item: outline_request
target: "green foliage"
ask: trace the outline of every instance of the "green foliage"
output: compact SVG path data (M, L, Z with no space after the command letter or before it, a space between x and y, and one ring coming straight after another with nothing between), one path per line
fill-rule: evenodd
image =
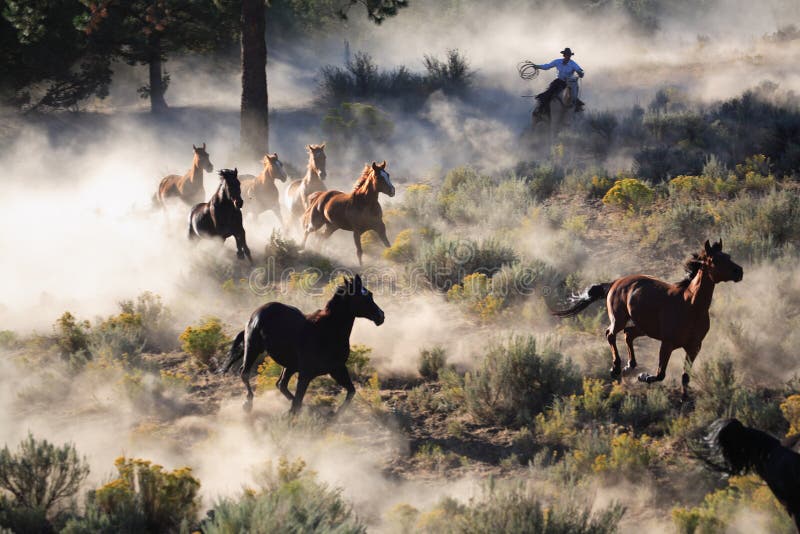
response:
M581 382L579 371L572 363L551 347L538 348L534 337L511 337L503 344L494 344L489 347L481 365L474 373L468 373L465 378L465 391L466 409L478 422L495 425L525 425L533 422L536 415L541 412L559 395L568 395L578 390Z
M215 357L219 352L224 351L231 340L227 337L223 331L223 326L220 320L214 317L208 317L199 326L188 326L179 337L183 350L191 355L200 362L206 365L210 363L211 358Z
M614 437L611 442L611 449L608 455L601 454L595 458L593 468L595 472L607 475L613 473L630 478L641 477L656 457L652 447L652 441L646 434L638 438L627 432Z
M418 531L429 533L436 532L453 533L522 532L537 534L602 534L615 532L624 512L624 507L615 504L592 513L592 507L573 499L563 498L556 502L545 504L531 492L520 487L502 488L490 487L481 498L470 501L469 505L462 505L448 499L442 501L432 510L420 516L417 525Z
M426 380L430 381L434 381L438 380L440 371L445 368L447 359L445 349L439 346L428 349L422 349L420 352L418 367L419 374Z
M603 198L603 203L610 206L620 207L626 210L638 212L643 208L649 206L653 201L655 197L655 192L646 184L634 178L625 178L616 181L614 185L610 188Z
M137 297L135 301L131 300L122 301L119 305L122 313L117 317L129 316L136 317L141 329L144 340L143 350L150 352L165 352L176 348L176 331L174 326L174 317L169 308L163 304L160 296L150 292L144 292Z
M447 291L447 300L458 303L464 306L469 311L477 315L484 320L490 320L500 312L504 304L505 299L494 293L492 285L492 280L483 273L473 273L464 277L461 284L456 284Z
M0 487L12 496L10 508L31 510L33 514L46 514L62 501L75 495L90 472L86 458L79 457L74 445L68 444L58 447L45 440L38 441L30 433L27 438L20 443L16 452L11 452L6 445L0 452Z
M176 532L195 520L200 504L198 493L200 482L192 476L190 467L167 471L160 466L145 460L120 457L115 462L119 477L88 494L85 516L70 521L63 532L71 534L98 532L109 534L116 532Z
M395 237L390 247L384 249L382 253L384 258L397 263L408 263L412 262L416 259L419 243L415 242L416 232L411 229L405 229L398 233Z
M673 523L681 534L708 534L727 531L727 527L743 514L748 514L750 528L777 534L790 534L797 531L792 521L766 485L756 474L748 476L733 476L728 479L728 486L706 495L702 503L695 507L677 507L672 510ZM753 512L757 512L764 518L760 520L753 518Z
M17 335L14 331L8 330L0 330L0 348L7 349L11 349L16 347L19 343L19 339Z
M354 514L351 508L342 498L339 490L335 490L317 481L315 473L306 470L304 461L289 462L282 457L276 470L270 463L262 475L259 490L246 489L238 500L223 499L215 503L212 516L203 522L201 529L206 534L226 534L232 532L302 532L313 533L334 532L343 534L367 532L365 526Z
M460 223L475 223L488 224L493 227L511 227L513 218L524 216L529 210L538 191L537 186L547 190L551 174L549 170L540 170L537 166L519 168L510 176L494 177L479 173L475 168L467 166L452 169L446 175L437 197L439 215L449 221Z
M487 240L481 243L469 240L448 239L439 237L430 242L423 245L417 265L434 289L445 292L455 285L462 283L465 276L478 272L492 275L505 265L514 263L518 259L514 250L510 247L493 240Z
M375 373L375 369L372 365L371 360L372 348L362 344L355 344L350 347L350 352L346 364L351 377L354 382L362 384L368 383Z
M470 68L466 58L456 49L449 49L446 54L446 59L443 61L431 55L424 55L424 64L427 71L427 75L424 81L427 86L428 91L442 90L446 93L463 93L468 89L471 83L474 73Z
M90 332L90 323L87 321L79 321L67 310L56 322L54 326L55 342L60 352L62 359L69 360L73 357L81 354L88 356L89 352Z
M354 102L344 102L336 108L331 108L322 120L322 130L324 134L330 141L331 145L337 148L354 147L365 154L376 150L376 147L389 141L394 131L394 124L388 115L377 107L373 105Z

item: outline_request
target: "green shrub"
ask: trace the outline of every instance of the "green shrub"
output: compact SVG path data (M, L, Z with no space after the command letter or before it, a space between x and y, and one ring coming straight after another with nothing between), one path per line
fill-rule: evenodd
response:
M202 525L201 530L206 534L227 534L233 532L286 532L355 534L366 533L366 528L354 514L351 508L342 498L339 490L334 490L317 481L314 473L306 470L304 462L300 460L291 463L282 458L276 471L270 464L261 477L260 488L256 490L246 490L238 500L223 499L214 504L213 513Z
M366 155L379 144L388 142L394 132L394 124L387 113L373 105L356 102L344 102L336 108L331 108L322 120L321 128L323 133L330 141L332 147L342 148L351 146L357 148L362 155Z
M121 316L125 315L138 317L139 326L141 327L144 340L143 350L149 352L165 352L177 348L176 339L177 332L174 326L174 317L171 311L163 304L160 296L150 292L143 292L135 300L127 300L120 302Z
M447 292L447 300L458 303L464 306L468 311L473 313L485 320L489 320L499 313L504 306L505 300L493 292L491 279L482 273L473 273L464 277L461 284L457 284L451 287Z
M422 349L420 352L418 368L419 373L425 380L432 381L438 380L440 371L446 366L446 353L443 347L436 346L430 349Z
M608 455L602 454L594 458L593 468L596 473L607 474L615 474L634 479L642 476L655 458L655 454L652 448L652 441L646 434L638 438L631 434L623 433L613 438L611 442L611 449Z
M351 346L349 355L347 361L347 367L350 373L351 378L357 383L362 384L368 383L375 373L375 370L371 363L371 357L372 349L366 345L360 344L356 344Z
M514 221L527 213L533 202L531 187L524 178L520 178L515 174L507 178L498 178L482 174L473 167L458 167L449 171L445 177L437 197L439 215L450 222L479 224L492 228L509 228L514 226Z
M470 240L447 239L439 237L423 246L417 266L425 276L434 289L445 292L457 284L461 284L465 276L478 272L491 276L501 269L504 265L510 265L518 261L517 254L512 248L493 240L487 240L481 243Z
M398 233L395 237L390 247L384 249L382 253L383 257L391 261L398 263L408 263L415 260L418 245L415 241L415 230L407 229Z
M183 351L190 354L200 362L207 365L210 363L211 358L215 357L218 353L225 350L230 341L223 331L223 326L220 320L214 317L208 317L198 326L188 326L179 337L182 344Z
M68 360L74 356L82 354L88 356L89 352L90 334L90 330L91 326L88 320L79 321L67 310L56 322L54 326L55 341L58 348L63 359Z
M139 364L139 358L146 344L145 330L143 324L143 317L137 313L122 312L118 315L109 317L98 324L91 330L90 349L93 357L110 360L119 360L134 365Z
M467 411L479 422L496 425L524 425L532 423L536 415L544 410L556 396L570 395L580 389L581 381L579 370L567 359L550 347L545 346L543 350L537 349L536 338L530 337L513 337L503 344L495 344L489 347L482 363L478 369L465 377L465 397Z
M602 200L604 204L619 207L631 211L639 211L652 203L655 197L655 191L646 184L634 178L624 178L615 182L605 195Z
M16 452L11 452L6 445L0 452L0 488L8 492L12 498L9 503L11 507L32 510L36 514L46 514L62 501L74 496L89 473L89 466L85 458L80 458L73 444L67 444L57 447L45 440L38 441L30 433L27 438L20 443Z
M198 493L200 482L192 476L191 469L183 468L167 472L162 467L145 460L120 457L115 462L119 477L88 494L85 517L69 521L64 532L72 534L95 532L111 533L116 532L174 532L185 529L196 520L200 504Z
M466 507L450 500L444 500L433 510L421 516L418 523L419 531L426 532L460 533L521 532L536 534L600 534L616 532L619 523L624 513L624 508L617 504L592 512L592 505L562 497L558 502L545 504L529 491L518 486L506 489L492 487L479 499L473 499Z
M679 507L672 510L673 523L681 534L708 534L728 531L728 526L735 521L737 515L744 514L751 516L754 511L764 515L765 521L758 525L763 531L778 534L790 534L796 532L793 522L767 486L756 474L747 476L733 476L728 479L728 486L706 495L702 503L695 507ZM752 522L748 522L750 529L759 529Z
M19 339L16 333L10 330L0 330L0 348L5 349L11 349L16 347L19 343Z

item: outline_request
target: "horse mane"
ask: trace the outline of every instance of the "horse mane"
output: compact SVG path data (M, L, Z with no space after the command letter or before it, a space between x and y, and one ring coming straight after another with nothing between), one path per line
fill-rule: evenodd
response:
M366 165L361 175L354 186L353 191L354 194L367 194L369 191L369 185L375 175L374 171L370 165Z
M260 183L266 182L266 177L269 173L271 176L274 167L271 159L265 156L262 161L263 166L262 171L256 179Z
M688 286L703 266L704 262L707 257L705 250L701 250L699 253L692 253L690 258L686 260L683 266L686 273L686 277L675 284L684 290Z
M711 450L722 462L717 464L719 469L730 474L741 474L753 470L761 472L770 454L776 448L781 447L781 443L777 438L757 429L746 427L736 419L721 419L714 422L710 427L710 431L706 439Z

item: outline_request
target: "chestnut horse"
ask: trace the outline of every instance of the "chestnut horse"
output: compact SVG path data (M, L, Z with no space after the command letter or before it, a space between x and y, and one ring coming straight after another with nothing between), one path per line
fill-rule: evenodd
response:
M740 282L743 277L743 269L731 260L730 256L722 251L722 240L712 246L707 240L701 253L692 255L685 265L688 275L685 280L672 284L644 275L629 275L608 283L593 285L577 301L571 308L553 313L559 317L575 316L595 301L605 298L610 325L606 331L606 338L611 347L613 357L611 373L614 378L622 376L621 363L616 343L616 334L624 330L629 359L624 373L630 372L637 366L633 344L635 338L645 336L661 341L657 375L642 373L637 377L639 381L650 383L664 380L668 362L673 351L682 347L686 353L682 383L682 394L686 397L691 367L701 348L701 344L710 327L709 309L716 283L728 281Z
M324 151L325 143L318 145L305 145L309 156L306 173L302 179L291 181L285 191L284 200L290 220L300 220L307 206L308 197L314 192L327 190L324 181L326 177L326 156Z
M201 148L193 145L194 156L192 166L184 176L172 175L165 176L160 183L157 194L157 199L161 205L165 206L167 200L177 198L189 205L201 202L205 199L205 193L203 185L203 171L213 172L213 167L206 149L206 145L204 142Z
M282 223L278 189L275 184L276 179L284 183L288 178L282 163L278 158L277 153L265 155L262 161L264 170L257 176L247 175L239 175L242 193L248 200L248 210L257 216L270 209Z
M315 193L309 197L309 205L304 214L303 219L304 236L301 248L304 248L309 234L325 226L322 236L325 240L334 232L339 229L352 231L354 238L359 265L362 265L362 256L361 235L370 229L376 232L387 248L391 246L382 217L382 210L378 200L378 194L383 193L392 198L395 194L395 189L386 170L386 161L379 165L375 162L365 167L352 192L348 194L334 190Z
M323 309L305 316L299 309L276 302L267 303L255 310L248 321L244 330L238 333L231 347L227 361L218 372L225 373L238 361L244 358L240 371L241 378L246 387L247 397L243 407L247 412L252 409L253 391L249 382L250 374L265 353L284 368L276 384L283 395L292 402L290 413L298 413L309 383L313 378L328 374L347 391L346 397L336 414L343 412L356 392L346 366L350 351L349 339L356 317L368 318L380 327L386 316L373 300L372 294L362 283L360 276L349 279L345 279ZM299 373L296 390L294 396L288 389L289 382L294 373Z
M241 210L243 203L237 169L224 169L219 172L220 178L220 185L215 193L208 202L198 204L193 207L189 216L188 238L192 240L199 237L219 237L223 241L232 236L236 239L237 257L242 260L245 256L252 264L252 258L246 242Z

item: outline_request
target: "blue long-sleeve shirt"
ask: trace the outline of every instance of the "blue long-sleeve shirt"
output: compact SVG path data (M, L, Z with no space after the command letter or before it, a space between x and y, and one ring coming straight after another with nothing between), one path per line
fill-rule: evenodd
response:
M573 77L573 73L583 74L583 70L576 62L570 59L565 65L562 59L556 59L546 64L538 65L539 69L548 70L554 67L558 70L558 78L566 81Z

